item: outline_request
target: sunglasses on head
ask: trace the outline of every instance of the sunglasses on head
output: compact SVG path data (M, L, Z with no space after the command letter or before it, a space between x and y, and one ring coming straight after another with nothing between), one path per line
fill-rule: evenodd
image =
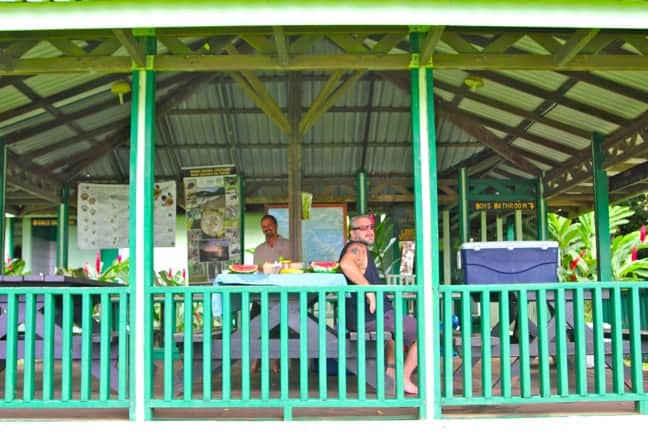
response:
M364 231L371 230L375 229L375 224L369 224L365 225L362 225L350 228L352 229L350 230L357 230Z

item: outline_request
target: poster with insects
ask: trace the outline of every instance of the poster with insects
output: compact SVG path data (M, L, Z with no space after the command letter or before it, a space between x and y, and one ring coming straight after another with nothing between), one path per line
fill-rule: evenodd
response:
M78 248L83 249L125 248L129 246L129 185L78 183L77 202ZM176 183L172 181L155 183L153 192L154 238L156 247L174 247L176 240L176 210L177 202Z

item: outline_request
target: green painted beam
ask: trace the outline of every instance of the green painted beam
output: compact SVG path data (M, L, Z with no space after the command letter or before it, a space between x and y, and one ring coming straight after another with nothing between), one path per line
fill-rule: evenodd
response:
M195 0L188 2L181 0L154 1L150 0L98 0L89 2L0 3L0 28L11 30L169 27L222 26L241 25L248 26L271 25L339 25L378 24L430 26L435 25L462 25L521 26L536 27L548 25L570 28L645 28L648 16L646 1L618 0L500 0L490 1L468 0L419 0L413 1L385 0L378 2L370 0L302 0L298 1L238 0Z

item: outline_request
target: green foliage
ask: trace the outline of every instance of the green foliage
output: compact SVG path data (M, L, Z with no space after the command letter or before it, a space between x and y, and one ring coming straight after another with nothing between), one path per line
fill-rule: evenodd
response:
M575 221L550 213L548 217L549 234L552 239L558 242L561 255L559 277L561 281L597 280L597 257L594 214L590 212L581 216ZM635 231L625 234L619 234L620 227L628 223L634 212L631 208L623 206L614 206L609 209L610 234L613 238L611 242L611 265L613 280L639 280L648 278L648 258L638 258L637 254L639 250L648 248L648 243L639 231Z
M128 284L129 282L129 259L122 260L118 259L114 261L112 265L105 269L97 278L100 281L111 282L115 283Z
M18 258L8 259L8 260L4 267L4 275L12 275L17 276L24 275L25 263L22 259Z
M156 284L162 286L186 286L186 280L184 275L181 271L177 271L169 277L169 273L172 272L171 270L167 271L162 270L157 272Z
M397 239L394 235L394 224L387 215L383 213L379 216L379 220L376 221L374 245L371 249L371 254L382 277L385 278L387 274L391 274L394 267L400 260L401 258L391 259L397 253L398 249Z
M86 263L85 267L73 268L57 268L55 272L56 275L62 275L77 278L87 278L110 283L129 284L129 259L122 260L118 258L108 267L105 270L97 272L96 268L92 268Z

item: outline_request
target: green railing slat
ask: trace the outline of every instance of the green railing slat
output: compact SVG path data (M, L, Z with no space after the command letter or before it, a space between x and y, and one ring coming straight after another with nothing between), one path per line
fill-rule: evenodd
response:
M574 321L575 357L576 383L576 392L581 395L586 395L588 391L587 384L586 351L586 341L585 337L587 332L585 321L585 297L583 289L576 289L574 303Z
M395 383L396 399L402 400L404 397L404 379L400 377L404 375L404 355L403 332L403 296L401 291L396 291L394 294L394 314L395 320L394 325L395 347Z
M184 292L182 296L183 302L183 370L183 374L184 400L189 400L193 399L193 369L194 363L193 340L193 294L190 292Z
M529 339L528 306L527 291L522 289L519 293L518 302L518 315L520 355L520 391L522 397L531 397L531 376Z
M175 317L175 303L172 291L164 294L163 303L162 302L164 319L163 323L164 327L163 344L164 351L163 356L163 362L164 400L172 400L174 397L175 387L173 361L173 354L175 346L174 334L176 330Z
M319 356L318 368L319 400L327 400L328 396L327 379L327 356L326 323L326 316L325 305L324 306L324 311L322 311L322 307L326 302L326 293L323 289L319 291L318 298L319 309L318 318L318 338L319 342L318 351ZM339 328L346 328L346 321L344 311L344 303L338 305L338 313L339 311L338 322Z
M261 375L261 398L265 400L270 399L270 382L269 359L270 344L269 337L269 294L266 288L261 293Z
M243 309L241 315L241 331L242 335L241 342L242 343L241 348L241 393L242 400L250 400L250 322L250 316L247 307L249 307L250 301L250 295L249 290L244 290L241 294L241 305L247 309Z
M614 391L621 394L624 392L624 372L623 355L622 322L623 318L622 314L621 291L619 287L614 287L611 291L612 316L611 329L612 357L612 380Z
M63 311L62 322L62 331L63 335L62 344L62 363L61 367L62 371L62 400L67 401L72 399L72 348L73 350L72 341L72 311L72 299L71 294L67 292L63 294L63 302L62 307Z
M480 332L479 336L482 344L482 358L481 362L482 370L482 392L483 396L488 397L492 396L492 360L491 323L490 290L486 290L482 295L482 299L480 309L481 317L480 328Z
M447 293L442 295L443 305L443 322L444 326L443 335L443 389L444 387L443 397L450 398L453 396L454 388L453 345L453 330L452 325L453 303L453 297L452 293Z
M500 317L499 321L500 323L500 358L510 358L510 343L509 324L510 320L509 305L509 297L507 293L503 291L500 296L500 305L499 309ZM507 360L500 360L500 377L501 393L506 398L510 398L512 395L511 380L511 363Z
M100 296L101 315L100 328L100 377L99 398L102 400L107 400L110 395L110 379L111 347L111 341L110 339L112 327L112 316L111 303L108 294L104 293Z
M593 289L592 308L594 340L595 390L597 394L601 395L606 392L605 360L603 322L603 310L602 289L597 287Z
M299 294L299 307L300 313L299 326L300 330L299 339L299 376L300 399L303 400L307 400L309 395L309 382L308 375L309 371L308 338L308 291L301 291Z
M282 400L289 400L289 361L288 357L289 353L288 346L288 316L288 293L282 289L279 295L280 297L280 377L280 395ZM286 412L284 412L285 417Z
M567 352L567 332L566 315L567 311L566 306L566 294L565 289L560 288L554 291L555 299L555 330L556 356L557 378L558 394L562 396L568 395L569 391L569 374ZM581 323L580 327L583 328Z
M385 400L385 352L384 329L384 323L383 319L376 319L376 384L377 398L381 400ZM382 291L372 291L376 296L376 303L375 316L384 316L384 312L383 295ZM361 298L364 299L364 293Z
M5 401L11 401L15 399L16 395L17 354L18 303L23 294L7 293L7 321L6 350L7 350L5 372Z
M203 364L203 371L202 375L203 387L203 400L210 400L212 397L212 363L213 347L212 324L213 320L212 315L212 292L205 292L202 296L203 318L203 344L202 348Z
M545 397L550 395L549 345L548 338L548 331L547 324L549 320L547 315L548 311L546 307L547 301L547 293L544 289L536 292L537 298L536 304L537 310L537 327L538 333L537 337L538 347L539 374L540 382L540 395ZM559 307L564 307L564 302L559 305ZM551 292L552 296L556 293Z
M472 397L472 325L471 300L469 292L465 291L461 293L461 316L462 338L462 358L463 362L462 366L463 378L463 397Z
M34 294L28 293L25 299L25 303L26 313L25 317L24 348L24 364L23 387L23 399L27 401L33 400L35 389L35 354L36 316L36 299Z
M639 290L636 286L630 287L630 324L629 328L630 332L630 349L631 373L632 391L635 393L643 392L643 381L641 331L641 320L640 299Z
M130 297L127 290L123 289L119 294L119 317L118 332L119 336L118 347L118 400L126 400L127 398L128 383L127 379L128 375L128 342L129 336L128 321L129 301Z
M367 396L366 391L366 381L367 383L366 366L361 366L367 362L367 352L366 348L367 344L366 331L365 325L366 325L365 319L366 301L360 300L357 303L357 361L358 381L358 395L359 399L366 399ZM346 316L346 314L343 310L344 316ZM360 293L359 295L364 295Z
M42 397L45 402L53 399L54 389L54 375L55 345L54 312L54 301L51 293L44 294L43 305L44 309L43 334L43 365L42 363L43 374L42 389L43 393Z
M339 337L338 340L337 362L338 366L337 375L338 373L338 399L343 400L347 399L347 391L346 368L347 370L346 361L346 337ZM337 292L338 298L338 304L345 304L345 296L344 292ZM346 308L345 306L340 308Z
M231 399L231 339L232 327L231 304L231 297L230 292L226 290L222 290L222 325L223 329L222 346L222 397L223 401L227 401Z
M92 349L92 306L89 294L86 293L80 294L82 307L81 328L81 343L82 349L81 358L81 386L80 395L82 400L89 400L90 398L92 382L92 362L93 358Z

